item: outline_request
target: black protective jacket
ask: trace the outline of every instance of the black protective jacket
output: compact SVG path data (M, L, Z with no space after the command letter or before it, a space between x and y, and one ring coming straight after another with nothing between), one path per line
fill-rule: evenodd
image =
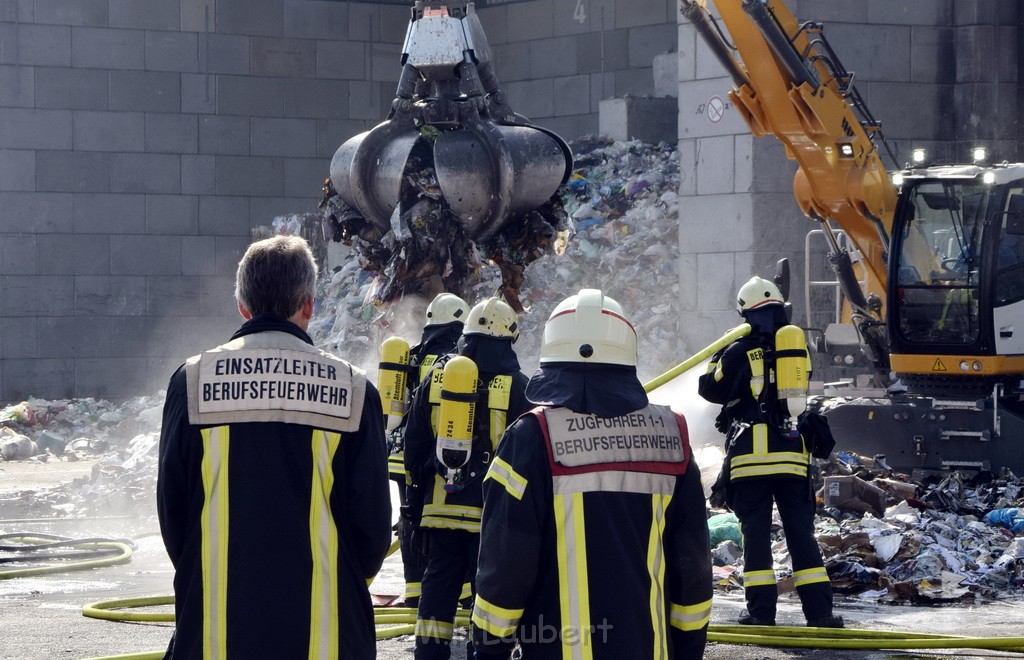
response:
M307 334L290 322L274 317L258 317L245 323L227 344L190 359L170 377L160 438L157 501L162 536L174 568L176 630L168 658L375 658L375 633L367 580L378 573L391 539L391 513L381 406L376 389L347 363L314 347Z
M789 434L785 424L787 417L778 398L773 357L774 335L769 328L759 328L756 324L752 333L735 341L713 356L706 372L699 379L698 392L705 400L723 405L718 425L726 434L726 446L729 480L775 478L807 479L808 474L809 454L802 437L797 434Z
M527 387L530 399L551 404L521 417L506 433L484 481L484 506L472 633L478 658L507 658L515 642L521 646L524 660L563 659L563 647L584 644L595 659L701 658L704 649L712 597L712 579L705 502L698 468L687 465L691 456L685 433L685 423L661 406L650 406L632 366L545 364ZM572 432L584 427L599 430L560 440L554 423ZM557 458L565 449L575 460Z
M458 491L446 493L440 467L435 455L437 434L432 421L436 405L430 401L431 376L425 377L415 393L405 433L405 467L410 476L416 495L410 494L410 498L421 497L423 506L421 522L424 526L478 532L482 504L481 483L496 445L491 439L496 434L499 439L505 427L531 407L524 394L528 378L522 373L510 339L493 338L485 335L464 335L458 342L457 353L473 360L478 369L477 393L479 397L475 409L473 454L465 470L469 473L465 487ZM489 407L489 387L496 376L511 376L507 404L502 411ZM500 428L491 429L495 411L505 424ZM439 363L433 371L443 368Z

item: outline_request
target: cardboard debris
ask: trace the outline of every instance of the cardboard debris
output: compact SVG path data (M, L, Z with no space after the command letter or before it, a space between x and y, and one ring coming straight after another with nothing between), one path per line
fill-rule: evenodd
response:
M838 475L825 477L823 490L825 506L830 506L842 510L873 514L880 517L884 515L886 507L890 501L890 496L885 490L856 476L843 476Z

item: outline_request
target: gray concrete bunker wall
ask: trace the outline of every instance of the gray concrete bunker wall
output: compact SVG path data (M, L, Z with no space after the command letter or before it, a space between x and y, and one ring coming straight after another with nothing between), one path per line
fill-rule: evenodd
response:
M77 396L120 398L157 391L186 356L225 340L239 323L232 296L234 270L255 226L268 224L278 214L313 211L334 150L347 138L382 121L393 97L411 2L344 2L325 0L0 0L0 402ZM654 93L652 57L676 48L675 0L488 0L477 7L494 52L498 77L516 110L569 139L598 130L598 103L606 97Z

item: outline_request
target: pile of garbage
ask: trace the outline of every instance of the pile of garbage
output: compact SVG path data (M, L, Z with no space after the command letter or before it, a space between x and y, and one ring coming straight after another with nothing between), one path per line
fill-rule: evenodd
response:
M930 604L1019 597L1024 590L1024 481L1009 471L997 476L983 472L971 475L961 472L909 475L891 470L882 456L872 458L841 451L830 458L818 478L819 515L815 532L835 592L874 602ZM722 512L710 518L716 586L724 591L739 588L742 583L742 541L734 515ZM792 573L780 520L773 525L773 555L782 590L792 590Z
M19 517L45 517L67 515L153 515L154 509L158 446L164 391L119 403L89 398L62 400L29 399L0 409L0 458L4 461L68 462L89 460L93 462L90 474L68 486L8 493L0 503L0 510L15 509Z
M638 141L620 142L585 137L570 144L575 157L575 171L563 190L560 202L568 216L566 227L553 236L552 249L526 266L519 296L524 309L520 314L521 337L515 348L527 374L535 368L543 324L556 304L581 288L599 288L620 302L640 332L640 375L645 378L658 375L688 356L676 330L682 314L678 284L678 216L676 200L679 181L678 153L672 144L649 145ZM381 303L381 280L375 271L366 269L362 258L355 252L340 264L328 264L328 275L323 279L310 332L317 344L339 353L372 373L376 370L377 348L386 337L397 334L414 343L418 340L423 311L429 299L413 295ZM463 294L470 304L502 292L503 281L502 264L485 260L466 282ZM293 217L275 219L275 233L300 233L300 223Z

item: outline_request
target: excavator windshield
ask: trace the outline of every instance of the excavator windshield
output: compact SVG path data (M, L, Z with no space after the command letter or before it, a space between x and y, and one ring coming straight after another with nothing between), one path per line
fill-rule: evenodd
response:
M926 180L904 191L904 220L897 244L898 255L897 292L898 299L897 328L903 339L909 342L961 344L972 344L979 338L979 289L981 269L981 250L991 187L974 180Z

